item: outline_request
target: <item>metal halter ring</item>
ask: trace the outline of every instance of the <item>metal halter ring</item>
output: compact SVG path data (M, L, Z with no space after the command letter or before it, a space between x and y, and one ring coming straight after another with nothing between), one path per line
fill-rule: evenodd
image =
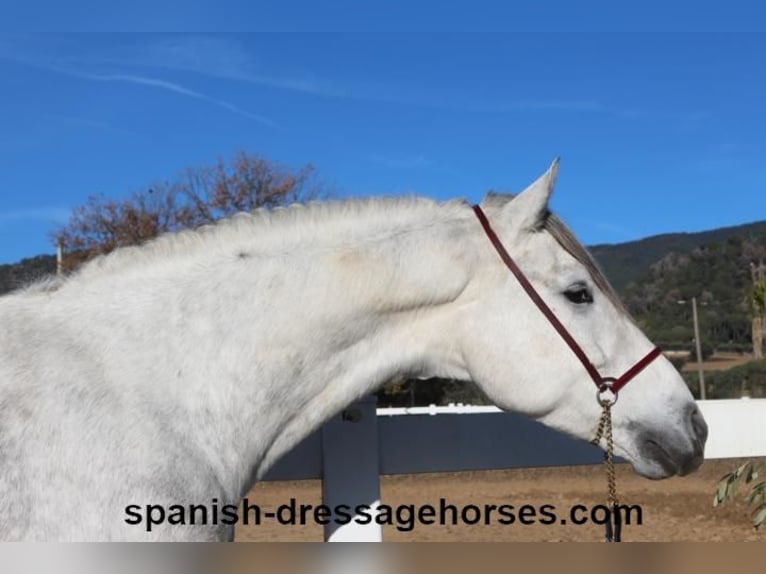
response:
M596 397L598 402L602 407L614 405L618 399L618 394L612 391L612 386L618 380L612 377L603 377L598 387ZM608 391L612 396L608 398L602 395Z

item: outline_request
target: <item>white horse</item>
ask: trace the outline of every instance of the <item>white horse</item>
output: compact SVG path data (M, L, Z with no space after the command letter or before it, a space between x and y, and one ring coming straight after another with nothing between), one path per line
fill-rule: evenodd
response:
M231 539L232 525L157 525L151 532L130 523L129 505L192 503L235 504L277 459L341 409L395 377L439 377L474 381L500 408L527 414L553 428L586 440L592 438L600 413L593 384L581 364L504 266L467 203L408 198L319 204L237 216L205 228L163 236L140 247L125 248L91 262L65 280L41 283L0 300L0 540L190 540ZM533 285L602 373L621 373L653 347L631 320L588 255L547 208L556 166L519 195L487 197L482 204L489 220ZM616 453L630 461L637 472L653 479L691 472L701 464L707 430L685 382L662 356L641 372L622 392L613 412Z

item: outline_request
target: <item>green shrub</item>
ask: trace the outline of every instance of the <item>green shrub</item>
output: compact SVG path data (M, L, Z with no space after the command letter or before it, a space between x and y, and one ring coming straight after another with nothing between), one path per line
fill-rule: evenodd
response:
M705 372L706 397L710 399L739 398L745 392L750 396L756 398L766 397L766 359L754 361L723 371ZM698 386L698 376L696 372L687 372L682 374L696 397Z
M671 356L673 357L668 357L670 361L674 366L680 372L682 368L688 361L688 356Z

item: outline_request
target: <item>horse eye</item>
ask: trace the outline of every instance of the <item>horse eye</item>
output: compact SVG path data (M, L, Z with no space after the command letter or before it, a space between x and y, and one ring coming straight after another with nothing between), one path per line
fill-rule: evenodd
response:
M584 304L593 302L593 296L589 289L584 285L575 285L566 290L564 294L569 301L575 304Z

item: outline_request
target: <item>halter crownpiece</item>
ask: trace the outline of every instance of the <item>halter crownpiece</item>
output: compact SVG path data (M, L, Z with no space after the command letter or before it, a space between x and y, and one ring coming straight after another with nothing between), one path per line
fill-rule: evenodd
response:
M586 354L535 289L507 251L491 226L485 214L479 205L474 205L473 209L486 234L502 260L516 278L527 294L580 361L598 389L597 400L603 406L607 400L612 404L616 401L618 393L624 386L661 354L661 348L655 347L619 377L603 377L589 359ZM603 396L610 391L613 396L610 400Z

